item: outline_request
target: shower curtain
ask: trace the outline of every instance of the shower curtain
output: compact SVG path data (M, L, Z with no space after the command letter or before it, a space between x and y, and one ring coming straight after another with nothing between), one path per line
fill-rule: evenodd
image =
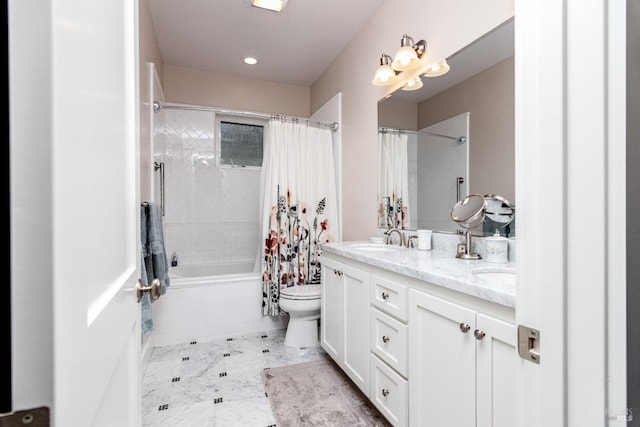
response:
M403 230L409 223L409 209L408 202L409 198L408 173L408 135L398 133L379 133L379 143L378 168L379 172L378 195L379 200L378 223L380 227L395 227Z
M263 314L274 316L284 314L279 306L280 290L289 286L321 283L320 268L321 243L333 241L338 234L337 202L332 137L331 130L294 122L270 120L261 178L263 190L261 198L264 245L261 257L261 264L263 291Z

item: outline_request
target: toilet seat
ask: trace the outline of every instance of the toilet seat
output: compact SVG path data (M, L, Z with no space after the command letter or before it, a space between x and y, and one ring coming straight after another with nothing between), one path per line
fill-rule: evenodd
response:
M318 285L296 285L280 290L280 297L285 299L292 300L308 300L319 299L321 295L321 285L317 284Z

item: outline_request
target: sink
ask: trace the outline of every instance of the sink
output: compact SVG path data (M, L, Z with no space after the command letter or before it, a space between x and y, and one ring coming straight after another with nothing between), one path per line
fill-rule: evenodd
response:
M516 276L515 271L501 270L479 270L477 271L473 271L474 275L487 281L493 283L516 285Z
M355 244L350 246L350 249L363 251L376 253L393 252L401 248L398 246L385 244L373 243L363 243L361 244Z

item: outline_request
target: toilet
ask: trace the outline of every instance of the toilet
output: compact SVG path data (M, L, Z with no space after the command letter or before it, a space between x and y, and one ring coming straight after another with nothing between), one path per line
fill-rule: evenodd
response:
M314 285L297 285L280 290L280 308L289 314L289 320L286 332L284 344L291 347L309 347L318 345L318 321L320 318L321 302L321 285L318 284Z

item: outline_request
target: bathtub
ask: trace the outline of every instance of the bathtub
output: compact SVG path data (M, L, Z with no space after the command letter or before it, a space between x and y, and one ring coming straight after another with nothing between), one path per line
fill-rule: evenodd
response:
M254 262L178 266L169 268L170 285L165 294L152 304L152 317L154 324L153 336L154 346L170 345L195 341L204 341L224 337L265 332L286 328L288 320L287 316L273 317L262 315L262 293L261 274L253 271Z

